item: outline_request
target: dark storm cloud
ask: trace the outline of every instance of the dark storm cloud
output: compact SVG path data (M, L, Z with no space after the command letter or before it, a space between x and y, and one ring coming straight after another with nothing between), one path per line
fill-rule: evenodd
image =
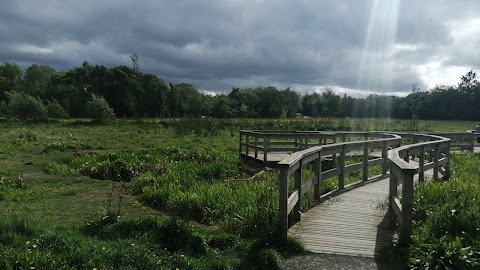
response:
M255 0L195 1L191 0L163 1L105 1L3 0L0 4L0 61L5 62L14 62L27 66L33 62L51 65L58 69L67 69L78 66L84 61L109 66L124 64L130 65L130 55L137 52L140 56L140 69L157 74L166 81L192 83L199 89L218 92L228 91L233 87L251 87L272 85L282 87L294 86L303 92L329 86L350 89L358 88L361 59L365 60L364 45L374 1L343 0L339 1L289 1ZM382 92L410 91L412 83L424 84L424 75L416 72L416 67L443 58L449 58L443 64L478 66L478 54L473 54L474 46L461 53L454 45L459 41L452 32L452 23L475 18L474 8L480 6L474 1L421 1L406 0L400 1L396 42L401 45L384 60L391 65L391 88Z

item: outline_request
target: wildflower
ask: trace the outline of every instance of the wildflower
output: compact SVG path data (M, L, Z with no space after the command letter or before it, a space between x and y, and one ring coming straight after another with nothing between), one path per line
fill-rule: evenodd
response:
M36 249L34 248L37 248L37 244L33 244L32 247L32 248Z

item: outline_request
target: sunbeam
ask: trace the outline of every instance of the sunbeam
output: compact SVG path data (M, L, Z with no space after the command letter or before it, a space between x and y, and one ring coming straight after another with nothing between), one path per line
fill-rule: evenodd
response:
M392 90L393 64L391 57L396 35L399 7L400 0L374 0L372 7L361 60L358 74L357 89L366 90L379 93L389 92ZM363 116L370 115L372 112L359 112L358 106L354 106L354 116ZM383 104L381 105L390 107L389 104ZM377 111L374 105L373 111Z

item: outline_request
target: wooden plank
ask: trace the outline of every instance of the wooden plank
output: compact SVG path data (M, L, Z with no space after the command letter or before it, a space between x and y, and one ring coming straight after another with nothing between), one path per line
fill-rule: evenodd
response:
M392 208L393 209L395 213L398 218L398 220L402 221L402 205L400 201L397 197L395 197L391 199L393 199L393 203Z
M339 168L335 168L335 169L328 170L321 173L321 176L322 180L328 179L339 175L340 174L340 170Z
M290 213L298 201L299 197L298 189L290 195L287 201L287 214Z
M368 166L372 166L379 165L384 163L384 158L375 158L377 159L372 159L368 161Z
M301 194L302 196L309 191L312 187L318 183L318 177L319 176L315 175L312 177L302 185L301 190Z
M353 164L347 165L344 167L344 173L348 173L349 172L358 170L363 168L364 164L362 163L357 163Z

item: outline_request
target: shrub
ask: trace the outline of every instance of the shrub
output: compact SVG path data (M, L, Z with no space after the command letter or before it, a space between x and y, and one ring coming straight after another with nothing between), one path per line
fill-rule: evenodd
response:
M0 116L8 116L9 114L9 112L8 107L6 102L2 100L0 103Z
M38 97L34 97L29 95L25 93L20 93L13 91L7 93L9 100L8 108L12 117L15 117L21 119L28 119L41 120L46 119L47 115L47 109L43 103Z
M91 94L91 98L88 102L87 100L86 108L88 116L94 121L103 123L108 122L114 119L115 115L113 109L111 108L110 107L108 103L102 96L98 96L94 94Z
M59 104L57 100L53 99L53 101L51 102L47 101L46 109L47 111L47 116L51 118L59 119L68 118L68 115L63 107Z

